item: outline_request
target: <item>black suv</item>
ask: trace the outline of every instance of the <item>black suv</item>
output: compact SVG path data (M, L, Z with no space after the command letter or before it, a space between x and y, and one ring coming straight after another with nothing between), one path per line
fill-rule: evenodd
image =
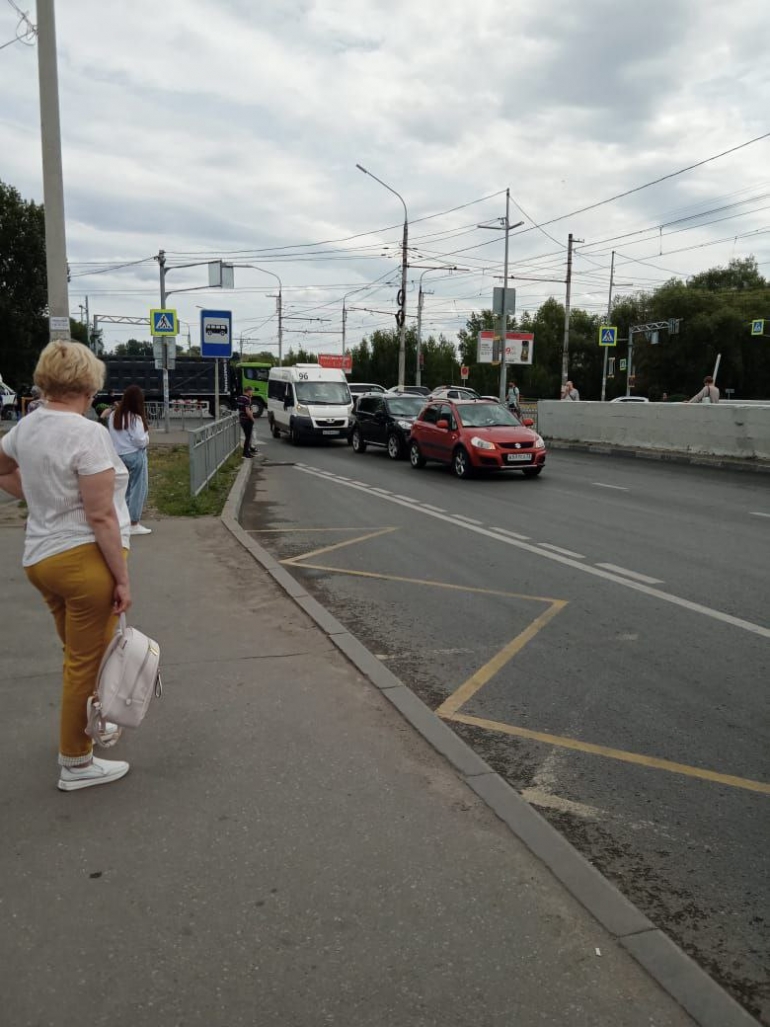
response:
M425 405L425 398L417 395L385 393L364 395L359 398L351 426L349 439L355 453L364 453L368 445L382 446L386 448L389 456L394 460L406 456L408 440L413 422Z

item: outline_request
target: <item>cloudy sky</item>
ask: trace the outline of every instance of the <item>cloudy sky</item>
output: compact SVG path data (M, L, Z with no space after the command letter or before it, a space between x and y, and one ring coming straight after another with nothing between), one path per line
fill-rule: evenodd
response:
M301 344L319 352L340 352L343 297L347 296L349 345L376 327L394 328L403 210L398 198L355 168L361 163L405 198L410 228L408 317L416 315L418 279L426 270L424 331L454 336L472 310L487 306L502 269L503 233L476 228L504 216L506 186L512 198L510 256L519 310L533 310L551 294L563 299L567 233L585 241L576 249L573 303L596 312L606 307L611 250L616 249L618 292L630 292L753 254L770 277L770 139L765 139L683 174L609 203L600 202L770 132L770 21L765 0L579 0L388 0L139 0L114 5L103 0L58 0L57 30L71 312L89 299L91 314L144 316L158 301L157 251L165 249L170 266L222 258L237 264L234 291L179 292L169 298L197 345L199 305L232 309L236 336L246 335L245 349L276 348L275 296L278 274L283 288L285 346ZM0 177L29 198L42 200L36 47L15 43L0 50ZM169 290L206 285L204 265L169 271ZM19 19L10 0L0 0L0 45L13 39ZM148 331L118 324L105 326L106 346Z

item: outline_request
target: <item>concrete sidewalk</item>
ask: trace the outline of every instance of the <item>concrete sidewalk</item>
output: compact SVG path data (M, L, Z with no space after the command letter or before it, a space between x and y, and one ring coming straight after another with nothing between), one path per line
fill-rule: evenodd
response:
M152 535L134 540L131 562L135 599L132 619L161 642L165 692L139 731L121 741L114 755L131 760L131 774L112 786L65 794L56 790L56 751L60 654L49 615L20 568L22 528L0 527L0 558L6 574L0 601L3 715L0 727L4 767L0 788L4 844L0 850L2 1022L10 1027L100 1025L115 1027L317 1027L467 1027L557 1025L561 1027L683 1027L694 1022L571 896L377 690L357 671L216 519L154 521Z

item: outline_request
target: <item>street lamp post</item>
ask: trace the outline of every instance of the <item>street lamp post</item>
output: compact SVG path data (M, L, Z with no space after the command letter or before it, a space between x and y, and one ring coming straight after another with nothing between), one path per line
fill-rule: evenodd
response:
M422 329L422 317L424 301L424 293L422 287L422 280L425 275L431 271L455 271L460 270L456 265L450 266L439 266L426 268L419 277L418 300L417 331L417 338L416 351L417 363L415 381L415 385L422 386L421 361Z
M398 198L404 207L404 219L402 245L401 288L399 294L399 310L396 316L399 330L398 386L403 387L405 383L405 348L406 314L407 259L408 243L408 211L403 197L395 190L360 164L355 165L363 173L372 178Z
M251 264L239 264L234 266L253 269L269 275L277 279L279 286L279 290L277 298L278 328L278 366L282 366L283 338L282 290L282 282L280 277L275 273L261 267Z

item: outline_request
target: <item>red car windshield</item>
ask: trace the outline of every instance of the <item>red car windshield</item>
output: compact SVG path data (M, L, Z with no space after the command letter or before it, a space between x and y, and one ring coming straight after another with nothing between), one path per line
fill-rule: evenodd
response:
M500 403L471 403L467 404L458 404L456 409L463 427L490 427L503 426L510 427L521 426L519 419Z

